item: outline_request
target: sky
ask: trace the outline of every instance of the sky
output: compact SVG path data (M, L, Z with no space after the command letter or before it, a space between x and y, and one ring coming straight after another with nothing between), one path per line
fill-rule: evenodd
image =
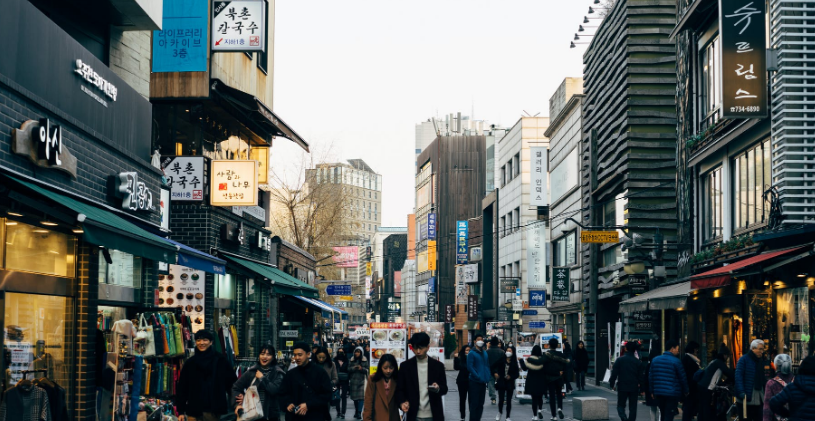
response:
M547 117L550 97L565 77L582 77L583 44L572 50L568 47L593 0L275 0L274 79L273 111L310 144L315 156L335 162L361 158L383 177L383 226L405 226L414 205L415 125L429 118L457 112L509 128L526 112ZM303 151L287 139L277 139L272 149L272 166L284 169L302 161ZM586 28L586 33L593 33L595 28Z

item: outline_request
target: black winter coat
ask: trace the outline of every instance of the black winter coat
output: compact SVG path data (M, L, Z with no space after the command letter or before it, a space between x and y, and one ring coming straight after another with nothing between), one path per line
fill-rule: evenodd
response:
M589 365L589 356L587 351L585 347L581 349L579 347L575 349L575 371L580 372L587 372Z
M227 399L237 378L230 364L224 355L216 352L211 346L208 351L216 354L212 359L211 369L208 363L204 368L198 363L204 360L199 358L203 353L196 354L183 365L177 386L175 403L178 413L199 417L205 412L211 412L217 415L226 414L232 405Z
M613 365L610 380L610 387L613 388L616 384L618 391L623 392L639 392L639 387L643 382L643 368L642 363L632 352L628 352L616 360Z
M728 379L727 383L733 383L735 379L735 374L734 370L728 367L725 361L719 358L715 358L706 368L702 378L697 385L697 390L707 390L712 380L714 375L718 370L722 370L722 378L727 377Z
M332 389L331 382L325 369L317 364L310 362L304 366L294 367L287 372L283 382L283 386L279 397L281 411L286 412L286 420L309 421L324 421L332 395ZM290 405L298 406L303 403L307 404L307 412L305 416L299 416L287 411Z
M544 370L547 382L549 382L561 380L567 371L570 360L566 359L560 351L551 350L543 354L544 362Z
M815 420L815 376L811 375L803 375L799 374L795 378L793 382L789 384L777 395L770 400L770 408L774 413L783 417L787 417L792 421L796 421ZM785 408L785 404L789 404L789 409Z
M695 397L698 389L697 383L693 381L693 377L697 371L701 369L700 365L690 356L687 353L682 356L681 361L686 374L686 378L689 388L689 395Z
M498 378L495 382L495 386L497 390L515 390L515 380L519 378L520 370L517 359L513 358L512 362L508 363L506 357L504 357L494 363L491 368L491 372L493 375L498 374ZM509 365L509 369L508 374L511 379L507 380L505 375L507 365Z
M547 382L544 370L544 361L543 357L537 356L531 356L526 359L526 361L520 360L522 370L527 371L525 386L524 393L532 396L539 395L544 395L547 391Z
M264 416L267 419L277 419L280 411L278 397L285 375L286 374L281 367L275 365L260 379L256 379L256 374L260 366L256 364L255 366L245 372L234 384L232 388L232 398L231 402L235 403L235 397L241 394L245 394L245 390L251 386L253 381L259 392Z
M469 382L469 371L467 367L466 354L460 354L458 358L454 358L454 369L458 371L458 374L456 380L456 384L460 387L463 385L468 386Z
M432 358L427 359L428 368L427 375L427 384L419 384L417 358L414 357L402 363L399 369L395 394L396 403L399 405L404 402L409 402L409 409L406 419L409 421L415 421L419 410L419 388L425 388L429 385L436 383L439 387L439 392L429 392L429 402L432 413L432 417L434 421L445 421L442 396L448 393L447 378L445 371L444 364Z

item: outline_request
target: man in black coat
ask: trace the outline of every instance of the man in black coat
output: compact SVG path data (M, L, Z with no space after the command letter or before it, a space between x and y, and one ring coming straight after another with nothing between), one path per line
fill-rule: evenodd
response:
M196 352L184 365L180 374L176 394L175 404L179 413L179 421L216 421L221 415L228 413L229 403L227 398L237 378L229 363L223 355L215 351L211 346L216 337L211 331L202 329L195 333Z
M289 370L284 379L279 398L281 409L287 413L287 420L308 421L324 421L327 413L333 392L331 382L325 369L311 362L311 346L304 342L299 342L294 345L292 357L297 366Z
M401 364L397 379L396 400L403 412L407 412L407 421L427 420L444 421L444 416L442 398L448 391L447 382L444 364L434 359L428 357L427 352L429 348L430 338L425 332L418 332L411 337L409 343L415 356Z
M685 348L685 355L682 356L681 361L684 368L689 389L689 397L684 400L682 407L683 415L682 417L683 421L692 421L694 417L698 412L698 403L696 398L698 394L698 387L697 382L693 381L694 374L701 369L701 362L697 355L701 345L695 341L690 341Z
M640 386L643 381L643 366L641 361L637 358L635 354L638 348L638 343L631 341L626 344L626 354L616 360L613 365L610 380L610 385L612 388L616 387L618 397L617 406L618 413L622 421L635 421L637 413L637 399L639 394ZM628 401L629 415L626 417L625 411L626 401Z

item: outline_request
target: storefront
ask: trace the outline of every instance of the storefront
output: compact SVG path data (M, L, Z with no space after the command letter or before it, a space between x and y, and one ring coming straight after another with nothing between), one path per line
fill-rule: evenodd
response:
M688 297L690 290L690 282L686 281L662 286L620 302L619 312L630 315L628 333L623 339L628 340L638 340L646 344L643 349L650 352L651 348L664 350L666 340L680 340L682 348L689 340L687 336L688 327L693 321L687 315L695 313L688 310ZM659 344L653 344L653 340L658 340Z

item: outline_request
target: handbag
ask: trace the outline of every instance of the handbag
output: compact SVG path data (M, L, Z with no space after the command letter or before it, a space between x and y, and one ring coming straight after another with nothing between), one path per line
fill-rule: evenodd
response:
M176 355L176 351L174 329L174 324L170 320L168 315L161 315L161 320L165 330L165 334L167 342L167 349L166 355L171 356L171 357Z
M177 323L175 319L174 315L171 314L171 321L173 325L173 330L175 346L176 352L172 355L175 357L179 356L184 355L184 344L183 337L182 328L181 324Z
M240 417L240 421L255 421L264 418L264 415L262 405L257 388L254 384L256 379L253 380L249 387L244 391L244 398L242 406L244 412Z
M158 356L165 355L166 351L165 350L167 346L164 330L162 326L158 321L154 313L151 317L151 323L153 326L154 337L155 347L155 355Z
M138 331L136 337L136 342L140 344L139 349L140 354L146 357L151 357L156 355L153 327L147 323L144 314L141 314L140 318Z

